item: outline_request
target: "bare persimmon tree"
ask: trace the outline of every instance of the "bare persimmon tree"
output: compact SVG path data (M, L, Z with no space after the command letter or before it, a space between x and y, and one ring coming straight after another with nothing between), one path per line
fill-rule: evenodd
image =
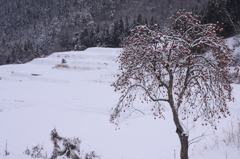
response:
M181 146L181 150L180 155L181 159L188 159L189 136L187 131L181 121L187 119L191 119L195 121L201 118L204 125L208 123L215 127L215 121L223 117L230 115L226 102L228 100L233 100L231 93L232 89L231 85L231 79L229 75L229 70L234 60L232 56L232 52L226 44L224 39L218 36L217 32L221 30L216 24L201 24L197 16L191 12L187 12L183 10L179 10L174 16L168 19L173 20L173 27L165 31L161 31L157 29L151 30L146 26L139 26L132 30L130 36L126 38L123 50L118 59L120 65L117 80L111 85L115 87L115 91L120 91L122 94L116 106L112 110L110 121L118 126L122 113L127 113L127 110L133 109L133 102L138 96L138 92L142 91L141 99L147 102L153 102L152 109L154 118L165 118L163 113L165 110L164 103L168 103L172 113L174 123L176 127L176 132L180 140Z

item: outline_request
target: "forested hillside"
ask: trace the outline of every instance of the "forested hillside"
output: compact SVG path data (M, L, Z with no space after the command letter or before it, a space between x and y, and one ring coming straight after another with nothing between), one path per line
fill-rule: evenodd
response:
M35 0L0 0L0 65L14 63L24 63L31 60L36 57L46 56L57 51L82 50L88 47L98 46L113 47L118 47L122 44L122 39L127 36L132 28L137 25L146 24L152 29L156 23L159 28L165 28L170 25L167 19L170 15L174 14L177 9L182 8L196 12L202 16L204 22L227 21L229 25L225 28L231 30L231 35L235 34L239 25L239 0L231 0L227 3L223 0L211 0L211 2L207 2L208 0L124 0ZM213 18L216 13L212 11L212 4L218 4L222 7L224 11L221 10L220 17L225 17L221 15L222 14L226 15L225 19ZM225 5L227 8L228 12L224 12ZM231 6L234 6L234 13ZM226 32L224 35L229 36Z

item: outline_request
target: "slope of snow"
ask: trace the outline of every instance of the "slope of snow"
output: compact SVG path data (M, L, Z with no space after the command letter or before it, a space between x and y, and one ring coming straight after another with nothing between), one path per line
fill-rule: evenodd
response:
M26 64L0 66L0 159L29 159L30 157L22 153L28 148L30 149L38 144L43 145L45 151L51 156L53 145L50 140L50 133L52 129L56 128L59 134L64 137L78 137L82 140L81 149L83 152L95 151L100 154L102 159L179 159L180 143L175 131L170 110L165 113L166 120L154 120L149 110L149 105L136 102L135 105L140 107L146 114L134 114L121 124L118 131L115 126L109 122L109 116L111 108L115 106L120 95L114 91L110 85L115 80L114 75L117 71L118 65L114 60L118 57L121 49L100 48L90 48L85 51L79 52L71 52L55 53L46 58L42 58L36 59ZM223 129L228 129L235 132L239 128L240 100L240 85L233 85L236 99L235 103L229 103L232 116L221 122L218 126L218 131L213 131L211 127L203 127L197 122L190 132L190 139L197 137L204 133L206 134L201 140L192 144L189 150L189 155L191 159L233 159L240 158L240 143L232 143L226 144L227 134ZM61 64L62 58L66 59L68 68L54 66ZM7 149L11 154L8 156L3 156L6 145L7 140Z

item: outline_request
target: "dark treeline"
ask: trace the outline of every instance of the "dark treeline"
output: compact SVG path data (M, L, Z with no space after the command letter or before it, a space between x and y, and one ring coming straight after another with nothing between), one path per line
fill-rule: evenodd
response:
M129 35L131 29L137 25L147 25L153 29L156 23L161 29L170 26L167 18L173 14L178 8L184 8L188 10L192 10L197 13L202 15L204 23L213 22L211 23L221 22L225 22L224 28L229 32L224 32L224 36L229 36L234 35L239 27L239 2L235 3L236 0L225 1L225 0L204 0L128 0L35 0L0 0L0 64L20 63L24 63L31 60L36 57L41 57L46 56L53 52L75 50L82 50L88 47L100 46L109 47L119 47L122 43L123 38ZM220 13L225 14L225 19L217 19L223 15L218 15L211 5L215 3L223 4L220 1L224 1L224 7L216 8L219 10L223 8L225 12L221 11ZM234 7L234 11L230 8ZM228 19L229 15L232 18Z
M98 7L93 8L92 4L92 0L35 0L37 1L29 0L0 0L0 48L1 56L0 64L11 63L23 63L37 57L45 56L54 51L60 51L65 50L61 45L65 47L64 41L67 41L73 38L71 34L75 34L76 31L80 31L84 29L84 27L89 28L93 28L95 24L93 20L91 12L96 14L102 10L100 3L103 3L103 0L95 0ZM105 2L105 7L109 7L120 2L116 0L112 5L109 0ZM67 47L67 50L71 49Z
M215 23L217 24L225 30L220 34L225 37L229 37L240 33L240 0L209 0L208 3L205 4L204 7L199 13L202 17L202 23Z

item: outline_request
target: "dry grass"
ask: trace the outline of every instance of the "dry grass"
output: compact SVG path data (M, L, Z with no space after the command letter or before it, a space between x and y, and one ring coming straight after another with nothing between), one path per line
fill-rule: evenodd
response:
M210 150L219 149L219 147L223 146L224 143L227 147L237 148L240 152L240 119L238 118L232 118L231 121L229 121L228 125L222 128L222 133L220 134L213 134L205 135L202 139L197 141L191 149L192 155L196 153L194 152L200 152L203 156L203 152L206 150L208 151ZM229 155L227 151L225 151L223 155L225 155L226 158L228 158L228 154Z
M52 68L55 69L59 69L74 70L99 70L103 68L99 67L87 67L73 66L71 67L66 64L58 64Z
M234 120L233 118L230 123L229 125L228 123L228 126L223 128L223 142L226 143L227 147L229 145L236 145L240 150L240 119Z
M52 68L56 69L69 69L70 67L66 64L58 64Z

